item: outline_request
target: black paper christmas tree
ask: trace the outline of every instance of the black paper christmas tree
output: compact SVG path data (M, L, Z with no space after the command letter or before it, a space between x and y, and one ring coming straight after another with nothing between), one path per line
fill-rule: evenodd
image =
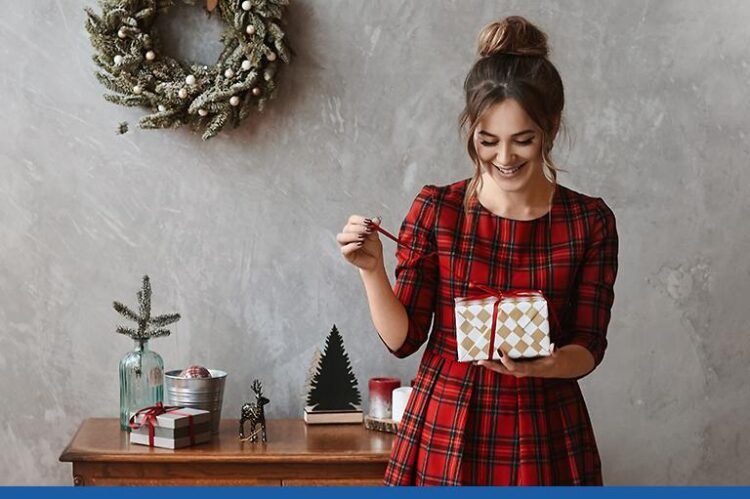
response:
M312 377L308 394L306 412L329 411L361 411L361 398L357 380L352 370L348 355L344 349L343 338L334 324L326 340L324 350L320 358L317 371Z

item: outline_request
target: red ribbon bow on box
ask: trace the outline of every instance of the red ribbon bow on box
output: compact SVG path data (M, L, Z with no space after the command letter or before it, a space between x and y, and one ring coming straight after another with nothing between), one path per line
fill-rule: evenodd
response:
M189 433L191 445L195 444L193 414L181 413L177 411L183 407L175 406L164 406L162 402L159 402L155 405L138 410L129 420L129 426L132 430L136 430L140 428L144 425L148 425L149 437L149 446L153 448L154 444L155 428L158 423L157 416L168 413L188 417ZM139 422L136 421L141 414L144 418Z
M481 299L493 297L497 299L494 304L493 308L489 349L489 360L493 360L493 356L495 353L495 333L500 302L504 299L510 298L529 297L542 297L547 301L543 293L539 290L521 290L499 291L483 285L470 282L469 287L470 299ZM553 323L557 326L557 321L552 308L548 301L548 309Z

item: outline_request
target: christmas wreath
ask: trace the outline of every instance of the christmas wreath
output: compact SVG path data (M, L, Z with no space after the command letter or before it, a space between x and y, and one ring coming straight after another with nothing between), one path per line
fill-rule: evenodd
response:
M183 63L162 53L154 24L158 16L166 13L176 0L99 0L102 11L99 15L88 7L86 27L94 50L93 60L102 69L96 73L97 78L111 93L104 96L108 101L127 106L142 106L152 111L138 120L140 128L171 128L187 125L202 132L203 140L213 137L228 123L236 126L256 108L261 111L276 89L276 78L279 61L289 63L290 55L281 26L284 10L289 0L207 0L206 9L211 13L217 9L226 27L222 36L224 48L214 66ZM120 133L127 131L127 123L121 123ZM194 0L181 0L185 3L194 4Z

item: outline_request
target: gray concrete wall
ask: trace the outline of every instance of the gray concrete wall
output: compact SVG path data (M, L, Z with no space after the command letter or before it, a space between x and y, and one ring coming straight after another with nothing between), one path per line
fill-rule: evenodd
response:
M0 129L0 482L6 484L70 484L70 466L56 459L83 418L118 414L117 361L132 345L113 331L120 320L110 306L113 298L133 303L143 273L152 276L155 311L183 313L172 336L152 342L170 369L198 363L230 372L223 411L236 418L252 377L263 378L269 398L268 417L300 417L307 365L333 323L340 328L365 396L367 378L380 374L412 378L418 358L399 361L386 353L372 328L357 272L342 261L333 237L351 212L383 216L385 226L395 230L421 184L446 183L468 176L471 168L456 132L462 81L472 61L476 33L485 23L508 14L523 14L547 30L567 89L566 116L573 141L557 150L557 159L568 171L561 183L605 198L618 216L621 246L617 294L606 361L583 384L610 484L746 484L750 452L747 303L750 292L748 205L750 174L748 167L750 3L742 1L414 1L293 1L287 33L299 56L285 74L278 99L263 114L205 144L188 131L134 131L121 137L113 133L119 120L136 121L141 112L106 103L93 73L82 10L92 0L4 2L0 30L2 116ZM198 15L186 15L172 32L186 51L210 63L216 53L216 28Z

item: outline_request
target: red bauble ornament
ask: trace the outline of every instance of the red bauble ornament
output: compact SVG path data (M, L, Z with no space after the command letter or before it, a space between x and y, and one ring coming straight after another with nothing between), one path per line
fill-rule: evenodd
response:
M211 374L209 370L203 366L197 365L192 365L183 370L180 374L180 377L187 378L210 378Z

